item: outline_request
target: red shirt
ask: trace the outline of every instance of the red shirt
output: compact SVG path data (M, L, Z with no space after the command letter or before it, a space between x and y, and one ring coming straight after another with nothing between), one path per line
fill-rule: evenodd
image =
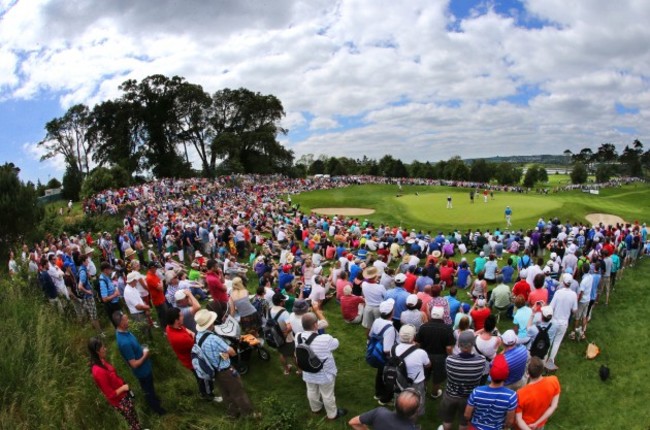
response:
M522 279L513 286L512 294L515 299L518 295L522 295L524 297L525 301L527 301L531 291L530 285L523 279Z
M194 370L191 361L191 351L194 344L194 337L190 335L185 327L182 326L178 329L173 328L170 324L166 326L167 339L183 366L190 370Z
M146 278L147 289L149 290L149 293L154 306L158 306L162 305L165 301L164 291L159 287L162 287L162 282L158 276L152 271L148 271Z
M359 304L364 303L364 299L359 296L350 295L348 296L343 296L340 298L341 304L341 309L343 317L346 321L351 321L355 319L358 315L358 308Z
M483 329L485 321L491 313L490 308L481 308L470 311L470 315L473 321L475 331Z
M440 268L440 278L441 282L445 282L447 286L452 286L453 284L453 279L454 267L444 266Z
M228 302L227 290L221 278L216 273L212 272L207 272L205 277L205 281L209 291L214 301L223 302Z
M409 272L409 273L406 274L406 279L404 285L404 289L408 292L412 294L414 293L415 289L415 285L418 278L416 275Z
M117 407L122 399L127 395L127 391L117 396L116 390L124 385L124 381L117 375L115 369L110 364L105 361L103 361L105 368L97 365L93 365L91 371L94 381L112 406Z
M344 296L343 291L346 285L350 285L351 286L350 282L346 279L345 280L340 278L336 281L336 296L340 301L343 296Z
M548 301L548 290L545 288L540 288L534 290L530 293L528 298L528 302L535 313L541 311L541 308L535 306L536 301L541 301L544 303L542 306L546 305Z

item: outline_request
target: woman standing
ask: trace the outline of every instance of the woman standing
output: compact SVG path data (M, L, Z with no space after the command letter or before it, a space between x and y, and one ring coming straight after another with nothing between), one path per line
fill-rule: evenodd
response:
M231 314L234 318L236 312L240 317L239 321L243 334L251 334L258 337L261 324L256 308L251 303L248 290L240 277L235 277L232 281L232 291L230 297L230 304L229 308Z
M117 375L115 369L106 360L106 347L98 337L92 337L88 343L88 348L90 355L91 372L95 382L111 405L124 416L131 430L140 430L141 428L134 406L133 397L128 385Z

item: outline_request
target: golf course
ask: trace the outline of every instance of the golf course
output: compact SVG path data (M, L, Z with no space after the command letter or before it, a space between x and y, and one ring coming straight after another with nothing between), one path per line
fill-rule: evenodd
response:
M323 416L310 413L304 382L295 374L283 375L277 351L271 351L271 361L263 361L253 353L249 371L243 378L244 387L262 418L236 421L227 420L223 405L198 400L194 376L182 366L159 329L150 344L157 392L170 413L162 418L149 412L137 383L117 349L113 331L107 330L107 359L134 389L138 414L147 429L253 429L272 430L295 429L345 429L349 418L376 407L373 392L375 372L364 360L366 341L364 328L343 322L340 307L331 299L323 309L330 324L327 331L341 342L334 355L338 370L336 385L337 404L349 410L346 419L331 423ZM0 348L4 351L0 365L6 389L1 393L0 428L23 429L49 428L64 429L125 429L123 420L102 398L89 373L86 346L88 338L94 334L90 327L77 325L71 317L62 318L42 302L41 292L32 292L26 278L0 281L6 321L0 327ZM650 429L650 414L646 384L650 377L650 368L647 364L650 339L643 330L647 324L643 312L650 307L646 281L650 276L650 258L645 257L619 279L608 307L600 305L595 308L585 342L564 340L556 361L562 392L558 408L546 426L546 430ZM485 204L481 194L470 204L469 189L405 185L401 192L396 185L366 185L316 191L290 196L306 213L315 208L363 208L373 210L372 214L360 216L377 224L382 223L427 231L505 228L504 210L507 205L513 209L512 223L515 229L531 229L540 217L559 217L562 221L585 222L586 215L600 213L615 215L632 222L650 220L650 187L645 183L601 190L598 195L574 191L547 194L521 194L497 191ZM426 399L426 415L419 420L423 429L436 429L441 422L438 416L439 401ZM600 346L601 354L594 360L587 360L584 355L589 341ZM100 220L108 224L95 226L99 231L120 225L119 216ZM598 378L600 365L610 366L612 376L604 383ZM255 293L258 278L249 270L248 292ZM503 318L498 327L502 331L512 328L512 321ZM76 204L69 219L82 216ZM446 209L447 195L452 195L453 208ZM468 302L467 292L461 291L458 299ZM102 315L102 325L107 328L110 322ZM476 256L467 254L469 262Z

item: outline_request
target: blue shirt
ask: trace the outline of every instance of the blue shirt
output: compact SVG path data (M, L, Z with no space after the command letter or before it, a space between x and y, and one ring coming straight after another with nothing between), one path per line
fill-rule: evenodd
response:
M461 302L454 297L452 296L447 296L445 297L449 304L450 314L451 320L454 321L457 313L458 312L461 305Z
M514 272L514 268L512 266L506 265L501 269L501 273L503 277L503 283L507 284L512 282L512 277Z
M139 360L143 355L143 351L141 346L135 336L130 332L126 332L116 331L116 339L119 351L128 365L129 360ZM151 359L146 359L139 367L130 369L137 378L144 378L150 376L152 372Z
M224 359L221 355L221 353L228 353L229 346L217 335L215 333L204 331L198 331L196 338L197 342L201 340L205 336L209 337L203 341L201 348L206 358L215 370L219 371L227 369L230 367L230 359L228 358Z
M100 294L103 299L110 296L115 293L115 287L113 283L108 276L103 273L99 276ZM110 303L115 303L119 302L119 295L110 301Z
M505 423L505 419L508 412L516 409L518 403L516 392L505 387L493 388L489 386L480 386L475 388L469 397L467 404L475 408L470 422L479 430L502 430Z
M518 345L513 348L504 352L504 356L508 364L509 370L509 375L503 385L508 385L520 381L523 377L526 369L526 365L528 358L528 350L522 345Z
M391 298L395 300L393 315L393 320L400 320L401 314L406 308L406 300L410 294L402 287L396 287L390 290L386 293L384 298L385 300Z
M82 285L83 283L84 288L90 291L92 291L92 287L90 283L86 266L82 265L83 266L80 266L78 270L79 277L79 281ZM84 293L84 298L92 298L93 294Z

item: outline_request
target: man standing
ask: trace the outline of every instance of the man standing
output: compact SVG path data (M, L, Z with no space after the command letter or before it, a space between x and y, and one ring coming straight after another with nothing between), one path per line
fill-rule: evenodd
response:
M89 260L87 255L81 255L79 259L80 264L78 270L78 290L84 295L80 299L82 311L83 313L87 314L94 328L101 333L101 328L98 319L97 310L95 305L94 294L90 281L90 277L88 271Z
M46 257L42 257L39 265L38 282L50 304L56 307L59 313L63 313L63 308L61 303L58 297L58 292L56 287L48 271L49 267L49 263Z
M459 334L458 343L460 353L447 357L446 364L447 382L440 407L440 417L444 423L437 430L451 430L453 422L457 419L459 420L459 429L463 430L467 429L468 422L465 418L464 413L468 398L474 389L479 386L486 366L486 358L482 355L473 353L475 341L475 335L468 330Z
M395 276L395 288L385 293L385 299L393 299L395 303L393 313L393 324L398 331L401 326L401 314L406 308L406 301L409 295L409 293L405 290L404 286L407 277L402 273Z
M590 269L590 264L584 263L579 270L583 271L577 299L578 303L578 306L575 318L575 332L571 332L569 336L571 340L584 340L586 337L585 333L588 320L589 303L591 299L593 280L593 276L589 273Z
M544 370L544 361L536 357L532 357L528 366L529 382L526 386L517 391L518 403L516 411L516 423L520 430L543 429L548 419L555 411L558 406L561 388L557 376L541 377Z
M335 394L335 381L337 373L337 368L332 352L337 349L339 345L339 340L328 334L318 334L318 318L314 313L310 312L302 316L302 324L304 331L296 335L296 345L303 342L308 343L312 351L323 363L322 369L316 373L312 373L305 371L302 372L303 381L307 384L307 397L309 401L310 408L313 413L318 413L325 409L328 420L334 420L346 414L347 409L337 408Z
M490 372L491 381L489 385L476 387L472 392L468 399L464 416L466 421L471 422L472 426L478 429L497 429L510 428L514 422L515 413L517 406L517 394L512 390L504 387L504 382L508 377L509 373L508 364L502 354L497 354L493 360Z
M444 314L444 308L436 306L431 309L431 320L421 326L414 339L427 354L432 365L430 374L432 383L431 398L436 399L443 395L439 385L446 379L445 365L445 361L448 355L450 355L456 342L451 325L445 324L443 320Z
M394 303L394 299L389 299L382 302L379 307L381 318L376 319L373 323L369 333L369 337L374 336L381 337L383 346L384 358L387 359L390 355L392 348L397 342L397 332L392 323L392 318ZM375 384L375 398L379 404L384 406L390 404L394 394L387 389L383 381L383 374L384 366L382 365L377 368Z
M413 430L417 429L416 423L418 415L417 414L420 404L424 400L415 390L407 389L400 393L396 399L394 412L383 407L379 407L355 417L351 419L348 423L350 427L356 430L368 430L370 425L375 430Z
M147 347L143 348L133 334L128 330L129 324L129 320L128 316L120 311L116 311L112 316L112 321L116 328L116 339L119 350L122 356L138 380L143 391L148 404L152 411L159 415L163 415L167 412L161 405L155 391L151 360L149 358L150 352Z
M453 208L452 203L452 199L451 195L448 195L447 198L447 209Z
M234 349L226 344L219 336L214 333L214 325L217 318L217 313L203 309L194 314L197 332L195 340L200 347L209 363L215 371L215 378L226 406L228 416L234 418L249 416L253 411L252 405L243 387L240 376L231 365L230 358L236 355Z
M408 324L401 326L399 332L399 343L392 348L391 355L402 357L406 368L409 381L411 381L411 388L416 390L420 394L421 400L418 415L424 415L425 411L425 403L426 389L425 385L426 379L426 374L431 367L431 362L426 351L418 347L415 341L416 330L413 325Z
M528 351L524 345L518 344L518 337L514 330L507 330L502 336L502 343L504 347L503 355L506 360L509 370L509 374L504 383L506 387L514 391L522 387L525 383L524 377L526 368L526 364L529 356Z
M151 301L156 310L160 327L164 330L166 326L167 322L166 314L167 306L164 293L164 289L162 281L158 276L157 271L157 264L153 261L149 263L146 279L147 288L151 297Z
M100 296L110 320L114 312L120 310L120 301L119 303L120 293L113 283L110 276L112 269L110 265L107 261L103 261L100 266L101 273L99 277Z
M512 226L511 222L512 208L511 210L510 206L506 206L505 212L506 226L506 227L510 227Z
M562 275L562 288L556 292L550 304L552 309L553 317L552 321L556 327L556 331L555 335L551 341L552 345L550 354L545 367L551 370L557 370L558 368L554 361L568 327L570 317L577 311L578 305L576 293L570 289L573 279L572 275L566 273Z

